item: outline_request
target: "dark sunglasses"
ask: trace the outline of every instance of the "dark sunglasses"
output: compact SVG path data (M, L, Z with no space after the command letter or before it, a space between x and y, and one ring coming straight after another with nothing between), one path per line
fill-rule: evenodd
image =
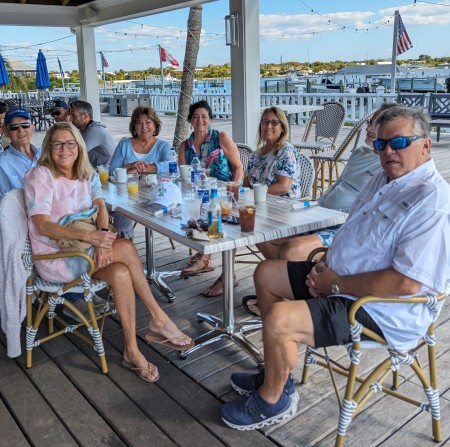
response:
M408 147L415 141L424 137L417 135L412 136L407 136L395 137L388 140L378 139L373 140L373 145L376 151L381 151L385 150L386 145L389 144L390 148L394 150L399 150L404 149Z
M30 128L31 124L32 123L26 122L22 123L12 124L9 126L9 130L12 131L17 131L19 128L20 126L23 130L24 129Z
M58 111L51 112L50 114L52 117L56 116L60 116L61 112L61 111L58 110Z

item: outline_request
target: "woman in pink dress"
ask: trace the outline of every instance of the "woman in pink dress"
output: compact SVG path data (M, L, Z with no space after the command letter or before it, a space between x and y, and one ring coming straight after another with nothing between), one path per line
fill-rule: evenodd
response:
M61 122L56 124L48 131L42 147L42 154L37 166L29 171L25 177L25 198L29 222L29 231L33 254L56 253L60 250L51 240L83 240L93 245L87 251L92 257L97 268L92 277L108 282L113 290L115 306L120 317L125 339L122 365L137 372L141 379L151 382L158 380L159 376L157 368L149 362L139 350L136 338L135 305L135 295L138 295L150 313L149 333L144 336L147 340L171 345L173 349L186 350L193 346L193 341L179 330L157 303L149 287L139 258L133 243L126 239L117 239L117 235L108 231L109 216L102 195L98 177L89 163L85 144L79 131L70 123ZM40 276L47 281L64 282L72 280L87 270L87 262L80 260L55 259L36 262L36 267ZM63 226L58 223L63 216L80 212L93 207L98 205L97 231L82 231Z

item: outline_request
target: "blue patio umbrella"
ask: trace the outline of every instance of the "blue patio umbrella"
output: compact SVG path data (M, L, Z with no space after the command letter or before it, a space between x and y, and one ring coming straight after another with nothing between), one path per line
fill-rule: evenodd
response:
M47 67L46 59L41 49L39 51L36 64L36 85L37 89L46 89L50 87L50 80Z
M8 84L9 82L9 78L7 73L5 63L0 53L0 87L2 87Z

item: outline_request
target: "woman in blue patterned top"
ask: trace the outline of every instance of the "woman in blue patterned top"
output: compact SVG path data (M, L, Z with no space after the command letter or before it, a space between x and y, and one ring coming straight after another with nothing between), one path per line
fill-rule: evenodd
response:
M188 120L193 128L193 131L189 138L181 144L178 151L179 165L191 164L194 154L197 154L202 168L205 168L207 175L223 181L229 181L231 180L241 182L243 175L243 169L236 144L232 140L230 136L225 132L212 129L210 125L213 118L212 111L207 101L201 100L191 105L189 109Z
M256 183L265 183L268 187L268 193L274 195L295 199L300 197L300 168L298 152L289 142L289 131L288 122L285 113L277 107L270 107L265 109L260 120L257 144L258 148L249 160L248 171L246 178L244 180L244 186L251 186Z
M241 183L243 175L243 169L238 150L236 145L232 140L230 136L225 132L212 129L210 125L213 118L212 110L207 101L201 100L191 105L189 109L188 120L193 128L193 132L188 139L181 143L178 152L178 159L179 165L191 164L194 154L197 154L202 168L204 168L207 175L222 181L228 181L232 180ZM211 263L211 255L204 255L197 253L189 259L189 266L182 270L186 276L190 275L215 270Z

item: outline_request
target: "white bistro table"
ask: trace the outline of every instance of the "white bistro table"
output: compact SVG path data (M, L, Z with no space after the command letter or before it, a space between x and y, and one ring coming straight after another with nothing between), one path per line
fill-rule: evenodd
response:
M263 358L259 351L245 337L244 332L261 327L261 321L257 320L238 324L234 322L233 305L233 249L257 243L308 232L343 223L347 215L341 212L316 206L297 210L291 210L292 200L282 199L275 196L268 196L267 201L257 206L255 231L251 233L241 233L239 225L224 224L225 237L208 241L194 240L186 236L186 230L182 228L180 220L169 215L153 216L143 203L128 203L116 207L116 211L138 222L147 228L167 236L184 245L204 254L222 253L222 277L224 281L223 304L223 320L214 316L202 313L197 314L199 321L206 321L212 325L213 329L195 340L197 344L191 349L182 353L182 357L205 346L224 338L230 339L252 356L258 364L263 364ZM253 193L250 189L246 193L240 194L239 205L253 204ZM232 214L237 214L235 209Z
M102 187L105 203L109 211L116 211L118 206L127 204L138 203L147 203L150 190L150 187L141 180L140 184L138 193L128 193L127 184L110 182L106 183L102 183ZM173 302L175 296L173 292L164 280L165 277L172 276L177 276L181 275L182 271L156 271L154 255L153 232L151 227L145 225L146 253L146 275L149 281L156 286L167 298L169 302Z

